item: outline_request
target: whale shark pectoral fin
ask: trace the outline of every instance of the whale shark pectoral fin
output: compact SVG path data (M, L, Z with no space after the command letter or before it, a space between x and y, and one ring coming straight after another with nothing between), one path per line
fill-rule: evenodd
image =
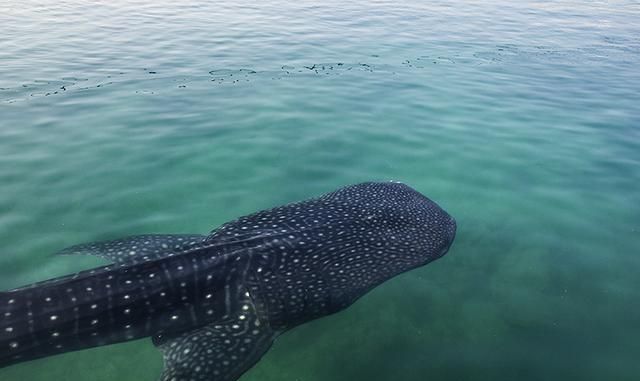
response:
M245 312L242 319L217 322L186 332L179 336L168 339L154 338L154 342L163 353L164 367L160 381L235 381L258 361L270 347L276 335L266 324L262 324L255 314Z
M161 258L190 247L197 244L207 238L203 235L191 234L168 234L166 235L141 235L131 236L116 240L95 242L76 245L64 249L55 254L60 255L66 255L81 254L94 255L111 261L115 263L142 262Z

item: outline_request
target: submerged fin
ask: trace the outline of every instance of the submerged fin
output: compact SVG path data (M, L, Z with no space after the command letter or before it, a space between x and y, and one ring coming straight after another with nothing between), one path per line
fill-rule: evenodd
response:
M238 316L230 317L222 321L218 321L171 338L157 336L153 338L153 342L162 351L164 362L164 369L159 381L235 381L258 361L270 347L277 334L264 321L260 320L251 301L247 300Z
M165 235L141 235L131 236L116 240L95 242L76 245L66 248L56 254L67 255L79 254L94 255L111 261L115 263L133 263L162 258L171 254L182 251L202 242L206 237L202 235L192 234L169 234Z

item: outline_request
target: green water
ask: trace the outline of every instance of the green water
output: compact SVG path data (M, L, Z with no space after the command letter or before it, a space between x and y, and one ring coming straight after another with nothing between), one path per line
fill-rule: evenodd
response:
M637 380L640 375L640 191L640 5L631 1L537 2L391 1L326 2L284 1L215 3L188 1L6 1L0 5L0 290L96 266L102 262L91 258L54 258L51 253L71 244L141 233L203 233L235 217L272 206L311 197L354 182L393 179L405 182L437 201L458 220L458 235L452 250L443 259L385 283L344 312L300 327L282 336L261 362L242 377L242 381L475 380ZM161 370L161 356L146 339L135 342L71 353L0 369L1 381L79 380L155 381Z

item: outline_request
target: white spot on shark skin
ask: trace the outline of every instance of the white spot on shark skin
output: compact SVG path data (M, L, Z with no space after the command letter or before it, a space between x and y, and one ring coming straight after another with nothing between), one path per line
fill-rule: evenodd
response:
M13 327L8 327L6 328L5 329L6 332L11 332L13 331Z
M58 317L55 315L51 315L50 318L50 320L55 321Z

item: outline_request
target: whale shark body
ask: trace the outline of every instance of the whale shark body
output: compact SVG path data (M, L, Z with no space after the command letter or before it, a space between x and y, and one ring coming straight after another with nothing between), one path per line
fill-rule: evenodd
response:
M343 310L374 287L396 275L431 262L447 252L455 237L456 221L435 203L408 186L400 183L365 183L345 187L320 197L255 213L225 224L208 235L139 235L118 240L77 245L64 250L61 254L90 254L109 259L112 264L0 293L0 367L75 350L127 341L150 336L163 355L164 367L160 381L234 381L258 361L278 335L295 326Z

